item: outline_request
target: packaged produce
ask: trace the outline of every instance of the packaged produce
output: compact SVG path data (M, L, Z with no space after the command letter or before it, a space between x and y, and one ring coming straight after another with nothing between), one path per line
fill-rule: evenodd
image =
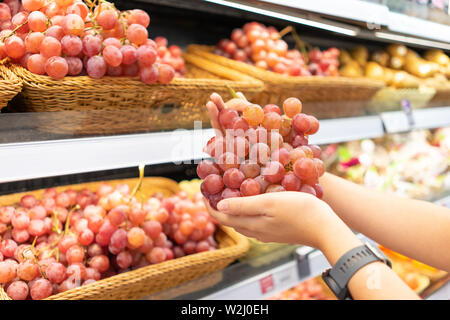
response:
M355 141L344 143L339 146L328 147L327 151L323 153L325 157L324 161L330 165L332 171L350 180L375 189L394 193L404 196L423 199L430 199L450 189L450 172L449 167L450 161L449 142L450 128L442 128L432 134L428 131L417 131L406 134L390 135L380 139Z

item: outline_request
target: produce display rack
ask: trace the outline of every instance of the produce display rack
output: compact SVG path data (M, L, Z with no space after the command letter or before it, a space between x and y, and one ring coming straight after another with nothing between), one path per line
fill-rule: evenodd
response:
M328 0L309 1L303 0L258 0L254 1L232 0L197 0L191 1L169 0L134 0L141 3L160 4L175 7L199 10L232 16L249 14L269 17L304 26L332 32L340 36L384 42L402 42L413 47L434 48L450 50L450 45L447 41L450 37L450 26L410 16L390 10L386 5L358 0L344 0L340 1Z
M204 129L200 129L111 136L26 142L22 143L8 143L0 144L0 152L2 165L0 169L0 183L54 176L113 169L133 167L140 164L151 165L163 163L174 163L189 162L207 157L202 151L202 147L214 134L213 129ZM369 138L381 137L386 133L405 132L414 129L436 128L450 125L450 107L417 110L413 112L412 118L402 111L384 113L379 116L369 116L320 120L321 129L317 134L311 137L311 143L320 145ZM33 165L29 165L31 158Z

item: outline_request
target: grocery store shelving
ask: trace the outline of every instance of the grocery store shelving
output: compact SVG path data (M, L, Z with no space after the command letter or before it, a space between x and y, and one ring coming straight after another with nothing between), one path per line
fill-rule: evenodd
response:
M339 1L329 0L318 0L314 1L300 0L264 0L251 2L231 0L203 0L206 2L213 3L227 7L267 16L337 33L348 36L380 41L394 42L399 41L413 46L439 48L446 50L450 50L449 38L450 40L450 26L390 11L388 7L384 5L357 0L343 0ZM340 21L331 20L334 18ZM365 27L360 24L365 23Z
M319 251L310 247L304 246L297 248L294 255L289 259L282 261L261 272L252 273L248 270L257 270L249 264L242 262L236 265L231 266L225 270L221 277L223 281L219 284L206 290L196 292L192 292L182 297L182 299L225 300L258 300L265 299L290 288L302 281L318 276L327 268L329 268L329 264L324 255ZM184 292L183 288L193 287L202 282L202 279L198 279L174 289L172 298L180 298L176 296L176 292ZM373 241L361 234L356 234L361 241L376 245ZM252 276L240 278L240 274L245 274L246 272ZM152 298L159 297L163 297L159 294L155 294ZM232 284L228 283L234 280ZM215 278L210 276L205 276L208 277Z
M132 167L142 163L148 165L167 163L185 163L204 158L208 156L202 152L202 148L214 134L213 129L198 129L194 130L177 130L173 131L100 137L0 144L0 183L45 177ZM417 110L413 112L413 123L408 122L408 116L403 112L394 112L384 113L380 116L371 116L329 119L325 119L320 121L321 129L317 134L311 137L310 142L314 144L322 144L335 143L367 138L373 138L383 136L386 132L391 133L408 131L414 129L435 128L450 125L450 107Z
M393 133L404 132L416 129L425 129L449 126L450 124L450 107L441 107L439 108L430 108L414 110L413 112L409 113L402 111L386 112L379 114L382 120L387 133Z
M300 282L320 275L323 271L329 267L329 264L324 256L320 252L308 247L299 247L296 253L296 259L236 284L202 298L204 300L258 300L265 299L278 293L288 289L294 286Z
M170 132L161 132L114 136L59 140L6 144L0 145L0 183L53 176L122 168L137 166L142 163L148 165L164 163L177 163L202 158L202 148L213 134L213 130L178 130Z

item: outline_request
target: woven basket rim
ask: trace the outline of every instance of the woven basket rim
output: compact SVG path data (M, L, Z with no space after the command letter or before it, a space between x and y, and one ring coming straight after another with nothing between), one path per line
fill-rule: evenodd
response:
M50 296L45 300L57 300L77 293L82 288L87 290L91 289L100 288L112 281L127 281L128 283L132 283L138 281L141 274L150 275L150 273L155 274L163 272L167 269L173 269L182 268L187 264L197 264L201 262L195 262L200 258L206 258L212 262L228 258L227 253L230 253L234 255L238 254L239 257L243 255L247 252L249 247L247 239L233 231L232 229L220 225L216 226L228 235L233 241L234 245L210 251L193 254L155 264L129 271L106 278L94 282L90 284ZM220 259L213 259L222 254L224 257Z
M11 90L16 90L20 91L20 90L22 86L22 82L20 78L13 72L9 69L7 65L3 64L0 64L0 85L8 85L8 89Z
M84 88L91 86L94 88L111 87L116 85L139 86L139 87L146 86L157 88L162 87L169 89L176 89L180 87L193 85L200 86L224 86L231 85L258 89L262 89L263 85L261 81L249 76L223 66L215 64L208 60L188 54L184 54L185 59L197 67L202 68L202 62L216 65L219 68L225 69L227 74L231 74L236 78L241 78L240 80L232 79L213 79L207 78L203 79L197 78L174 78L170 83L166 84L154 83L156 84L145 84L136 77L121 77L105 76L100 79L94 79L86 75L78 76L67 76L60 80L56 80L46 75L38 75L31 72L18 64L12 63L7 64L10 69L19 79L23 81L25 85L33 87L53 87L57 86L60 90L65 87L73 89L80 86Z
M319 76L301 77L281 75L271 71L261 69L249 64L217 55L211 52L214 48L214 46L208 46L193 44L187 47L187 52L194 54L196 54L209 59L213 59L218 63L224 62L227 66L234 65L242 72L246 71L250 75L265 82L276 84L289 85L333 85L359 87L381 88L385 86L385 82L364 77L355 78L338 76Z

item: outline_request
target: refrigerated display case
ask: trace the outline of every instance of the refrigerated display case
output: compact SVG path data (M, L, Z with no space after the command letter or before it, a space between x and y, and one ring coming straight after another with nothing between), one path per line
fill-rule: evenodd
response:
M202 111L208 95L198 99L198 84L193 83L185 92L192 92L195 105L180 108L168 93L157 103L158 112L168 124L174 124L174 114L201 122L175 130L163 130L169 128L142 125L138 118L150 117L148 113L137 113L138 107L132 104L115 109L113 96L108 104L109 110L76 108L68 110L62 100L57 110L50 108L34 113L23 94L18 93L0 113L0 194L4 195L72 184L137 177L137 166L145 164L145 176L167 177L179 182L197 178L195 168L200 160L207 157L202 148L215 135ZM428 50L440 50L448 56L450 51L450 26L423 20L421 14L411 17L383 2L355 1L274 1L199 0L185 1L145 0L127 1L118 0L113 3L120 11L138 8L150 13L151 21L148 29L150 37L166 36L170 44L179 45L184 51L192 44L216 46L221 38L229 38L232 30L252 21L275 26L279 31L288 26L294 26L302 41L315 48L325 49L334 47L351 52L355 47L364 46L369 54L382 50L392 43L404 45L422 55ZM450 207L448 128L450 124L450 100L447 90L435 102L436 88L417 109L414 103L419 90L419 86L409 91L396 88L395 94L388 96L389 108L381 108L382 101L358 101L358 113L349 116L338 112L353 101L320 101L321 89L325 95L326 87L320 88L317 101L313 101L308 113L314 114L314 102L334 111L320 119L320 131L310 138L310 143L323 146L324 151L332 145L362 146L371 140L372 147L386 145L386 141L400 141L415 151L401 158L401 166L410 165L410 169L390 172L397 182L394 189L403 191L404 195L426 199ZM235 262L226 267L190 281L184 281L140 297L144 299L267 299L301 282L318 276L330 265L319 251L303 246L274 246L246 258L235 257ZM208 83L210 90L229 94L228 85L256 96L263 90L264 77L259 78L228 65L217 63L202 57L206 60L190 60L198 68L192 72ZM448 277L444 276L427 290L423 290L423 298L450 299ZM438 139L440 134L445 133L446 141L442 148L432 146L437 140L428 139L430 145L418 151L412 139L419 136L422 148L428 134ZM434 174L439 183L425 179L411 181L412 173L425 169ZM86 130L86 123L95 119L97 131ZM292 48L296 45L295 36L291 35L284 38ZM132 88L123 87L132 96L137 95L139 84ZM356 178L346 170L347 176L361 182L361 175L367 174L368 168ZM354 86L348 85L335 90L361 90ZM418 160L415 152L428 154ZM339 85L336 79L326 85ZM437 152L440 156L430 157L430 152ZM95 89L95 81L90 83L90 90ZM406 183L415 184L412 188L406 188ZM240 79L248 79L246 83L237 83ZM420 159L424 166L415 166ZM357 236L370 242L363 234ZM173 92L179 83L175 81ZM127 130L115 130L116 126ZM430 189L440 192L429 193Z

